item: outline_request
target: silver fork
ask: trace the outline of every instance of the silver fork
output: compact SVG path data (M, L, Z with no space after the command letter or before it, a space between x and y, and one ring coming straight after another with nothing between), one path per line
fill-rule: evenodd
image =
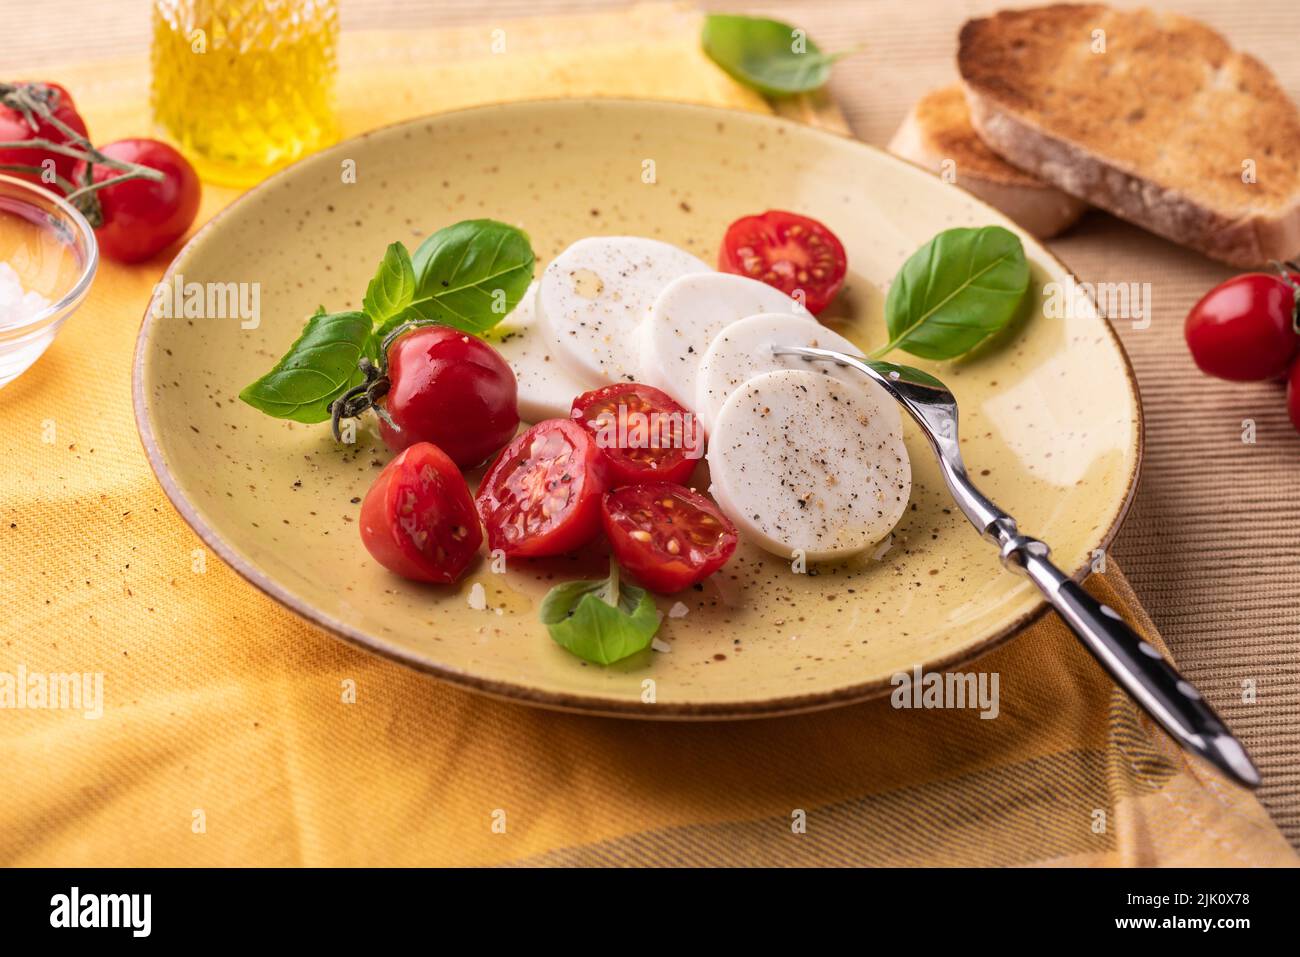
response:
M954 396L937 378L913 368L817 348L775 346L774 353L833 363L853 369L877 382L901 404L922 429L938 459L945 483L962 512L984 538L998 546L1003 566L1029 578L1084 645L1122 688L1184 748L1205 758L1241 784L1254 789L1260 782L1259 773L1246 751L1204 699L1153 646L1140 638L1114 609L1097 601L1049 560L1047 544L1019 532L1015 520L984 496L969 479L957 440L958 408Z

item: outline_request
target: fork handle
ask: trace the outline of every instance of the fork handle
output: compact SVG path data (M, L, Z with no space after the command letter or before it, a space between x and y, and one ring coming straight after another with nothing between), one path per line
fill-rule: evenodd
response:
M1261 776L1245 750L1197 690L1183 678L1155 647L1141 638L1113 608L1098 601L1047 559L1047 545L1035 539L1017 535L1004 542L1002 552L1005 566L1028 577L1112 678L1184 747L1205 758L1241 784L1252 789L1259 784Z

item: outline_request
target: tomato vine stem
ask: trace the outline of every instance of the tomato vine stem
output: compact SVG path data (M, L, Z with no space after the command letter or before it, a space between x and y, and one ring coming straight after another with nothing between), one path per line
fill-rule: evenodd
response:
M61 143L42 137L13 141L0 141L0 149L32 149L80 160L86 164L82 183L77 185L56 174L54 182L64 193L64 198L75 206L95 229L103 225L103 215L96 191L127 181L141 179L162 183L165 174L146 166L113 159L97 149L89 139L57 117L54 112L59 100L59 92L46 84L30 83L0 83L0 104L18 112L33 132L39 131L42 123L48 124L64 136L68 142ZM48 171L42 167L0 163L0 169L26 173L44 178ZM97 163L121 174L95 183L93 169Z
M400 433L400 429L378 402L390 389L391 383L384 371L367 357L359 359L358 367L365 377L364 382L350 389L331 404L331 431L336 442L342 442L340 425L343 419L356 418L369 408L395 431Z

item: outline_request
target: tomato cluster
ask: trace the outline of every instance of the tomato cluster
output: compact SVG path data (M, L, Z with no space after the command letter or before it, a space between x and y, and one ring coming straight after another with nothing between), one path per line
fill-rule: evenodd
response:
M669 594L699 582L727 562L739 541L735 527L708 498L685 486L704 450L704 437L693 415L660 390L636 383L619 383L579 395L573 401L570 418L543 421L517 435L517 384L508 364L483 340L446 327L426 327L403 334L388 348L380 431L387 444L402 453L385 468L362 504L362 537L371 554L392 572L418 580L450 583L462 575L483 539L478 522L465 517L470 490L457 468L472 468L497 451L473 500L489 549L515 559L569 554L604 535L619 563L646 588ZM813 315L825 309L843 287L848 267L843 244L822 222L793 213L774 210L738 219L726 231L719 254L719 269L760 280L800 300Z
M97 203L98 209L97 239L104 254L127 264L149 258L184 236L199 210L200 181L192 165L171 146L153 139L134 138L116 141L100 147L98 152L109 159L162 172L162 180L132 178L84 193L73 201L86 212ZM18 85L29 95L39 95L50 112L48 117L33 115L36 124L34 129L21 109L0 102L0 143L16 144L0 148L0 173L18 176L62 196L123 176L123 171L98 162L91 164L88 184L88 162L38 143L27 147L28 142L41 141L89 155L90 142L87 127L68 91L56 83ZM23 108L31 109L30 99Z
M678 592L712 574L729 559L737 544L736 530L709 499L684 486L703 452L703 438L691 414L658 389L633 383L616 384L575 397L569 419L545 420L518 434L515 376L494 349L476 337L446 327L434 326L412 329L394 341L386 353L389 388L383 399L381 434L400 454L384 468L362 504L361 533L366 548L380 564L403 577L438 583L453 583L464 573L483 541L482 523L489 549L517 559L565 554L588 545L604 533L619 563L646 587L664 593ZM459 469L476 466L498 449L473 499Z
M1253 273L1236 276L1215 287L1197 302L1186 318L1184 332L1191 355L1199 368L1208 374L1231 381L1259 381L1287 377L1287 409L1293 425L1300 431L1300 361L1295 361L1300 348L1300 313L1297 299L1300 294L1300 269L1292 262L1275 274Z

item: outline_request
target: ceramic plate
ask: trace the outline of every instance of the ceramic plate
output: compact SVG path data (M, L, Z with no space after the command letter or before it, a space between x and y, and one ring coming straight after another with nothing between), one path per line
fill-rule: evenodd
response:
M576 238L600 233L661 237L713 262L725 225L741 215L778 207L824 220L849 251L850 279L827 321L866 349L884 341L883 290L905 258L942 228L1010 222L979 201L923 171L859 142L766 116L655 102L566 100L476 108L382 129L314 155L249 192L202 230L172 263L166 282L259 282L261 321L255 329L235 318L145 318L138 342L134 387L139 430L153 468L174 505L207 543L251 583L308 620L357 645L473 689L556 707L649 717L715 717L772 714L854 701L887 691L892 674L915 667L951 668L1007 637L1045 609L1029 583L1001 569L996 554L951 507L929 450L909 422L907 437L915 477L911 503L884 553L795 575L787 564L743 545L724 573L679 596L660 599L667 652L646 652L610 668L585 664L553 643L537 620L538 600L556 580L603 575L600 558L518 562L503 576L482 563L457 587L441 588L400 581L368 558L357 531L358 504L389 454L373 432L361 431L356 448L336 447L325 427L287 423L260 414L234 397L282 354L312 310L356 308L387 243L402 239L413 249L426 234L463 218L494 217L526 228L542 265ZM1046 316L1043 284L1067 281L1067 269L1028 236L1021 234L1033 268L1032 310L1013 336L969 359L933 367L959 397L965 460L984 491L1050 545L1058 564L1081 574L1114 534L1133 492L1141 453L1140 409L1128 361L1108 324L1086 305ZM487 609L473 609L466 598L475 582L486 588ZM348 160L355 162L355 183L340 175Z

